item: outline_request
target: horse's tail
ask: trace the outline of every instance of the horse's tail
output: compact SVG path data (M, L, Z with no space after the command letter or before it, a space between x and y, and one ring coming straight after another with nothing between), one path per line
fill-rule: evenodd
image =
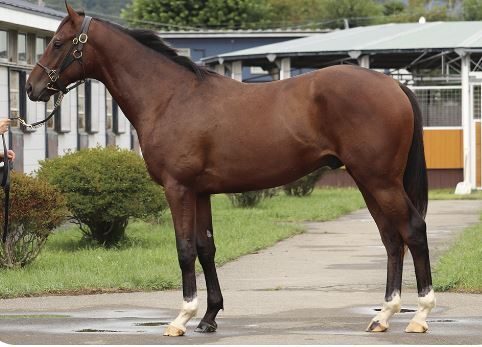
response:
M426 164L424 152L423 135L423 126L421 110L414 94L409 88L404 85L400 84L400 86L409 99L412 106L414 117L414 128L412 141L404 174L403 182L405 190L407 194L414 206L423 218L426 216L428 200L428 184Z

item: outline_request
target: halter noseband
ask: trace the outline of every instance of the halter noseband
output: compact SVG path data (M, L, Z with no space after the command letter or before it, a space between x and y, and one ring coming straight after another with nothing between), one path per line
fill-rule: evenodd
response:
M88 39L88 35L87 35L92 18L89 16L85 16L81 27L80 34L73 38L72 45L67 53L64 57L58 69L51 69L38 62L37 63L47 74L51 82L47 84L47 89L57 91L61 91L64 95L85 81L85 69L82 60L83 52L83 48ZM83 72L83 78L72 87L68 88L60 81L60 74L68 68L75 60L81 65Z

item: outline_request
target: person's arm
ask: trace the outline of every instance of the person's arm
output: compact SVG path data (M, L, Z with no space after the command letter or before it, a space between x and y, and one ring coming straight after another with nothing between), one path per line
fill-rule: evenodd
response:
M0 134L3 134L8 131L9 126L10 124L10 120L8 119L0 119ZM15 154L13 150L8 150L7 153L9 159L13 161L14 159L15 161ZM4 153L1 149L0 152L0 159L3 159Z
M0 119L0 134L3 134L8 131L9 126L10 124L10 120L5 118L6 119Z

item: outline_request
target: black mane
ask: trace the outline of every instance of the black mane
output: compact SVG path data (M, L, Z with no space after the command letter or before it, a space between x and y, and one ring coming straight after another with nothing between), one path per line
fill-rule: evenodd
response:
M203 79L206 74L211 73L206 67L200 66L194 62L188 57L179 55L177 50L169 45L161 38L160 38L156 32L150 30L138 29L129 29L121 27L123 31L142 44L165 56L177 64L189 70L197 75L199 79Z
M161 54L177 64L194 73L201 81L207 74L216 74L212 71L207 68L208 67L201 66L192 61L189 57L179 55L177 50L166 43L163 39L159 37L157 33L151 30L139 29L129 29L115 23L103 19L95 18L95 20L105 23L127 34L143 45ZM84 15L83 11L78 14Z

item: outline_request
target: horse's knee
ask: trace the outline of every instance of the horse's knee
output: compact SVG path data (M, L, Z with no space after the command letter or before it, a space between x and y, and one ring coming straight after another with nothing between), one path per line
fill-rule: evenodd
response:
M177 243L178 255L178 259L180 267L182 271L191 270L194 266L197 255L196 248L192 246L191 242L184 240L178 240Z

